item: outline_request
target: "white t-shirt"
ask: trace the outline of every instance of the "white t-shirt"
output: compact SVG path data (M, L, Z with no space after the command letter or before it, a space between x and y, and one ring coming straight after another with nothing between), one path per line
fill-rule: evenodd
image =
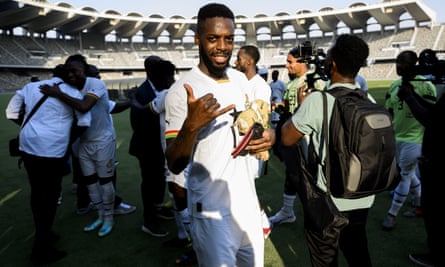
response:
M32 155L44 157L60 158L65 155L68 145L70 132L73 120L73 108L54 97L48 97L42 104L33 116L27 123L20 132L20 150ZM16 91L16 93L10 101L6 109L6 117L9 119L17 119L20 110L23 103L26 103L26 111L25 116L29 115L31 110L43 95L40 91L39 86L45 84L52 85L63 81L59 78L54 78L27 84L21 89ZM59 87L61 91L74 98L82 99L81 93L75 88L65 83L60 83ZM89 126L91 122L91 113L89 112L83 114L76 111L74 113L77 118L77 126Z
M95 78L87 77L85 84L82 91L82 95L90 95L97 98L97 102L90 110L92 118L92 122L90 127L81 135L80 140L81 143L86 142L107 142L116 139L116 136L111 116L110 115L110 105L109 100L108 91L105 84L102 80Z
M270 109L270 104L271 92L270 87L267 83L260 75L257 74L248 81L251 86L251 87L253 98L252 102L254 100L260 99L268 103L269 103L269 107ZM261 175L264 163L264 161L260 160L258 160L255 156L249 155L248 155L251 159L251 163L250 161L251 167L253 172L257 173L256 177L254 178L257 178Z
M234 118L230 111L218 117L200 131L188 168L187 182L189 209L193 211L193 207L200 203L203 212L191 212L193 216L203 217L212 216L226 216L231 214L241 228L251 227L249 219L258 216L259 206L254 181L255 175L248 166L248 158L244 156L232 157L231 153L237 143L241 140L241 136L232 127ZM236 105L236 111L243 111L246 106L246 97L253 99L249 87L247 79L244 74L231 68L227 69L228 80L222 81L215 81L200 71L198 67L195 67L187 73L170 88L165 100L166 116L166 138L176 137L187 115L187 95L183 85L188 83L193 89L194 95L197 99L208 93L212 93L222 108L232 104Z
M260 99L266 102L270 103L271 91L270 87L267 83L260 75L256 74L253 78L249 80L249 84L251 85L253 97L252 101L258 99Z

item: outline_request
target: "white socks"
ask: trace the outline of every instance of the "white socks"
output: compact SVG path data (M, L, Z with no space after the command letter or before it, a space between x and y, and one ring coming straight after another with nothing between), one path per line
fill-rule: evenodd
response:
M191 220L190 215L188 211L188 208L183 209L185 210L179 211L179 212L182 222L183 225L188 234L189 236L190 234L190 228Z
M296 197L296 195L291 195L283 194L283 206L281 210L286 214L294 214L294 204Z
M101 189L98 182L95 183L87 185L89 196L92 203L93 203L97 210L99 215L99 217L103 217L103 202L102 198Z
M175 220L177 228L178 234L177 234L179 239L185 239L189 237L189 234L183 222L182 216L181 216L180 212L175 209L172 211L174 212ZM187 210L186 208L185 210Z
M104 212L104 220L105 222L109 221L113 222L114 206L115 193L113 184L111 181L107 183L102 185L101 184L102 193L102 197Z

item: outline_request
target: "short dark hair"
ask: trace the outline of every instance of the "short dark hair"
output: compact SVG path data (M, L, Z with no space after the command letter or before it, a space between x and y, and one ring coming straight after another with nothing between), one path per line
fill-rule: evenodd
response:
M246 53L250 57L253 59L255 64L257 64L259 62L260 58L260 53L257 47L253 45L245 45L241 47L240 50L243 49Z
M279 71L278 70L274 70L272 73L272 80L276 81L278 79L279 75Z
M303 57L304 56L309 56L304 54L308 52L309 52L311 56L313 47L311 41L304 41L303 43L293 48L289 51L289 54L293 56L295 58ZM310 49L310 51L306 51L305 49Z
M85 75L88 71L88 67L89 68L86 58L83 55L79 54L75 54L68 57L65 62L65 65L70 63L73 62L79 62L84 65L84 67Z
M396 63L405 64L410 66L414 66L417 62L418 58L416 52L415 52L411 50L406 50L399 53L396 59Z
M63 64L58 64L52 71L53 77L65 78L66 71L65 69L65 65Z
M300 49L298 45L297 47L292 48L289 52L288 54L292 55L294 58L298 58L301 57Z
M176 71L176 67L171 61L167 60L162 60L162 59L154 63L150 72L150 79L158 91L161 90L169 88L174 80L174 78Z
M88 69L86 75L86 76L91 77L97 78L100 79L100 72L98 68L96 68L98 67L92 64L90 64L88 65Z
M151 68L153 64L158 62L162 60L162 58L156 55L151 55L146 57L145 58L144 63L144 67L146 71L146 72L150 72Z
M355 77L359 71L366 61L369 54L369 48L366 42L359 37L355 35L349 34L342 34L336 39L335 43L329 52L331 56L337 67L339 73L347 77Z
M219 17L228 18L234 21L235 19L234 14L226 5L218 3L210 3L203 6L199 9L197 20L197 32L198 34L202 31L203 23L206 19L210 18Z

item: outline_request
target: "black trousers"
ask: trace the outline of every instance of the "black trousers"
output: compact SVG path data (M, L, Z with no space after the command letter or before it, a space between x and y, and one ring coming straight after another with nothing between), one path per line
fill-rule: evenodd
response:
M35 236L33 249L33 253L40 253L51 248L51 240L53 236L52 230L57 208L57 203L61 190L61 186L63 174L66 164L66 158L50 158L34 156L29 154L23 153L22 157L25 169L26 169L30 186L30 204L34 222L35 230Z
M324 239L318 234L307 229L305 229L305 233L312 265L314 267L338 267L338 251L340 248L349 266L350 267L371 267L372 265L368 247L368 242L366 232L366 225L369 209L361 209L343 212L343 213L349 220L349 224L341 230L339 236L331 239Z
M284 190L284 194L294 196L297 194L297 184L299 184L298 179L299 181L299 176L298 163L297 165L299 155L297 151L297 147L300 143L289 146L281 146L280 151L283 161L285 165L285 177Z
M163 154L160 156L155 156L154 158L142 157L138 157L141 173L142 180L141 185L141 193L143 205L144 213L144 223L147 224L151 222L156 221L157 205L163 204L164 200L166 187L165 166L165 158Z
M436 265L434 266L445 266L445 260L442 254L443 252L443 242L445 239L445 233L443 229L443 223L441 211L443 210L443 201L442 196L445 183L442 165L443 167L443 162L433 162L422 158L419 161L419 168L421 176L421 184L422 188L421 201L421 205L423 213L423 217L427 238L428 249Z

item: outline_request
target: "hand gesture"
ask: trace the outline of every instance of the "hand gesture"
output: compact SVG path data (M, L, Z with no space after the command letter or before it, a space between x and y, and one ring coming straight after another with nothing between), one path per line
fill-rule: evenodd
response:
M187 98L188 112L186 122L188 126L191 131L196 131L207 125L219 116L235 108L234 104L229 105L221 109L220 110L220 105L217 100L211 93L206 94L200 98L196 99L192 88L189 84L184 84L184 87L187 93Z

